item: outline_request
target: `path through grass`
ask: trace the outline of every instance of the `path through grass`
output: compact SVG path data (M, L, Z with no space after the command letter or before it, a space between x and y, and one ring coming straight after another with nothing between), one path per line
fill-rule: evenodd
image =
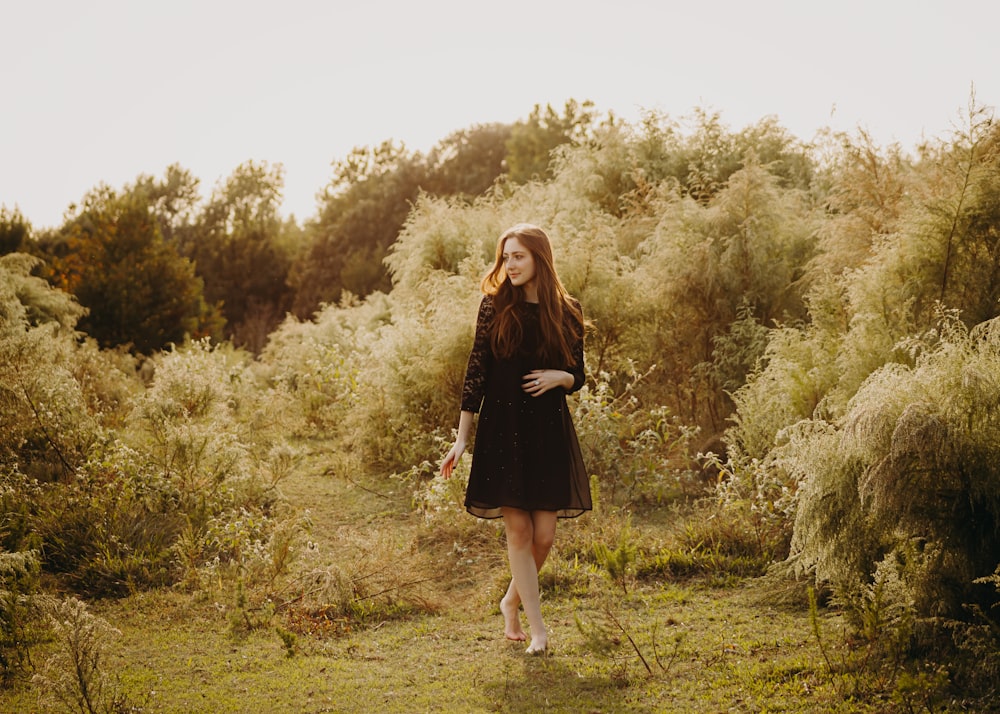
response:
M497 603L505 581L500 540L477 552L458 555L439 546L420 592L426 607L407 616L352 624L324 637L297 636L291 646L280 638L274 626L239 635L230 625L231 603L218 602L206 594L161 591L93 604L91 609L123 632L109 664L133 699L150 712L724 712L879 711L875 705L845 704L826 668L804 602L792 608L775 606L772 587L760 579L718 586L705 582L644 582L623 593L599 573L590 571L571 588L555 588L543 593L543 607L551 627L552 652L546 657L526 657L522 644L504 641ZM410 512L408 492L399 481L371 483L324 473L319 460L313 462L283 484L286 496L296 508L310 510L319 547L331 550L377 538L417 539L420 520ZM36 693L24 687L0 695L1 711L35 712ZM841 637L838 616L824 613L821 626L834 643Z

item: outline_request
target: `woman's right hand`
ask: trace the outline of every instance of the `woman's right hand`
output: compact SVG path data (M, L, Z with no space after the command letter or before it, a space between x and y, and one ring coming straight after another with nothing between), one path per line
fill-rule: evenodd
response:
M459 459L465 450L465 444L460 441L456 441L445 457L441 464L440 473L446 480L450 477Z
M474 415L471 411L462 410L460 414L459 424L454 444L445 457L441 464L440 473L446 480L450 477L461 456L465 452L466 445L472 426Z

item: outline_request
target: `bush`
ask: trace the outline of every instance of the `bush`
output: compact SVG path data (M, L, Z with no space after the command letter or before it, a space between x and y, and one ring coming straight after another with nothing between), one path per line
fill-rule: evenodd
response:
M914 367L892 364L875 372L855 395L843 423L798 430L789 442L787 462L802 479L793 543L794 556L799 567L851 593L870 582L881 563L893 562L920 616L959 616L966 602L990 606L997 598L974 580L991 575L1000 559L1000 425L994 415L1000 396L1000 324L993 320L969 331L959 322L945 317L940 329L910 347L917 353Z
M0 683L7 685L16 677L24 673L30 664L30 647L41 639L43 631L38 612L38 582L39 566L36 552L10 552L0 549Z
M185 521L177 489L153 470L141 454L118 442L107 445L79 470L70 482L44 485L35 504L34 529L41 541L47 571L64 575L67 583L78 592L93 595L124 595L139 589L168 584L174 581L177 573L170 550Z
M88 448L97 436L98 428L82 388L75 375L77 349L72 329L83 310L65 294L50 288L40 279L28 274L38 261L20 254L0 256L0 364L3 368L0 372L0 465L16 466L22 472L47 480L67 476L84 459Z
M685 426L664 407L643 407L639 397L644 377L636 375L620 394L614 395L606 374L600 374L593 386L587 385L576 396L574 419L586 467L598 480L601 492L608 503L626 507L642 504L664 505L675 501L692 499L704 494L706 486L701 477L692 467L691 443L699 431L695 428Z
M70 474L55 481L34 482L13 470L6 476L18 498L2 498L8 526L0 535L8 547L37 546L45 570L62 575L65 584L87 595L122 595L135 590L169 584L218 554L205 544L193 558L179 559L175 546L182 533L194 532L202 543L211 529L251 514L262 522L272 518L279 498L278 483L297 458L293 450L283 447L272 435L275 425L265 403L271 392L260 387L242 354L201 342L155 358L155 376L145 393L133 394L135 388L123 377L106 377L104 385L117 385L120 389L89 389L96 402L108 397L107 425L94 430L91 443ZM78 374L92 374L104 355L86 347L79 349Z

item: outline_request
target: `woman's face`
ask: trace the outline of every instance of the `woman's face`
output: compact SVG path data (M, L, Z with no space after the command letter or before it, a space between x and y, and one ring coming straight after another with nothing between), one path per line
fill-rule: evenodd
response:
M515 237L510 237L505 241L502 255L507 275L512 285L517 286L526 286L532 284L535 278L535 264L533 254Z

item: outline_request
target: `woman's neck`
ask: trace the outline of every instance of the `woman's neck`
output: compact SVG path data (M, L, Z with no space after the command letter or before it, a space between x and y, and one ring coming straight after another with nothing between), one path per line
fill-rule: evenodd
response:
M524 297L525 301L531 303L538 303L538 298L537 287L534 282L523 285Z

